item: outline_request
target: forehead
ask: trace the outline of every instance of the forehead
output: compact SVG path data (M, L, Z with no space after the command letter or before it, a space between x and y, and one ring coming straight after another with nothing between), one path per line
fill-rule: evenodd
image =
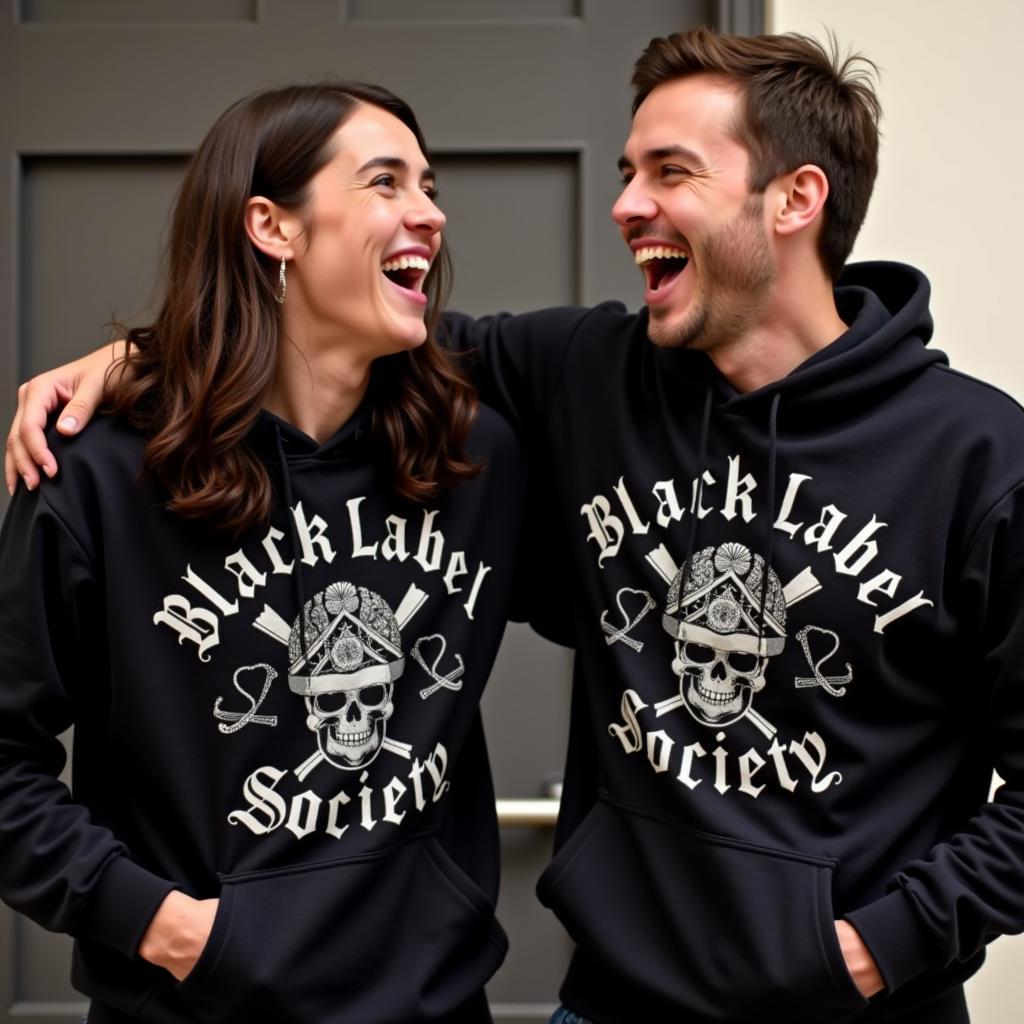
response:
M414 173L418 174L427 167L427 162L412 131L395 116L377 107L367 104L361 104L336 132L333 139L335 151L332 161L351 169L360 167L369 160L377 157L388 158L400 158L406 161Z
M746 158L746 150L734 134L741 98L738 89L726 80L707 75L698 75L663 83L655 88L645 99L635 114L625 149L625 156L635 163L647 152L672 146L681 146L711 161L717 162L725 159Z

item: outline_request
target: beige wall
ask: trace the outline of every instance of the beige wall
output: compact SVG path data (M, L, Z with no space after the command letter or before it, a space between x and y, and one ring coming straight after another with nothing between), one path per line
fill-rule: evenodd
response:
M1024 63L1019 46L1024 29L1024 4L1010 0L768 0L769 31L800 31L822 38L826 27L834 30L844 48L857 49L881 66L880 93L884 112L880 174L866 222L853 255L855 259L884 258L904 260L922 268L932 280L937 344L950 355L953 366L996 383L1024 402L1024 346L1013 299L1020 289L1018 268L1024 236L1024 197L1020 183L1024 154L1019 108L1024 95Z
M1024 238L1024 191L1020 185L1024 152L1018 105L1024 97L1024 63L1019 48L1024 29L1024 3L1006 0L768 0L767 31L801 31L822 39L826 28L834 30L844 48L857 49L881 66L880 94L884 113L880 175L866 223L854 252L853 259L889 258L919 265L932 280L936 334L933 344L948 352L953 366L990 381L1024 402L1024 343L1014 300L1020 290L1019 267ZM1024 937L1002 938L990 950L988 964L968 988L974 1024L1019 1024L1024 1015Z

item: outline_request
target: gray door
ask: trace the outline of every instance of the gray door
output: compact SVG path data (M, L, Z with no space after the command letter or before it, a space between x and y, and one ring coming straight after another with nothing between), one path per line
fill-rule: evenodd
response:
M131 323L147 306L168 205L188 153L221 110L239 96L269 85L330 75L381 82L412 100L435 154L457 272L454 306L474 313L637 296L635 275L607 216L618 185L614 167L628 126L628 78L631 62L650 38L703 20L745 30L755 27L760 4L703 0L168 0L10 0L0 32L0 424L9 422L15 383L94 344L113 315ZM568 654L512 626L484 705L499 795L509 801L543 797L561 769L568 708ZM505 863L500 913L512 940L512 952L490 989L497 1021L507 1024L547 1019L569 951L569 942L532 896L533 883L550 854L551 828L542 824L510 824L503 830ZM67 981L67 942L0 908L0 1024L29 1017L40 1023L77 1021L84 1005ZM543 822L551 805L508 804L506 821Z

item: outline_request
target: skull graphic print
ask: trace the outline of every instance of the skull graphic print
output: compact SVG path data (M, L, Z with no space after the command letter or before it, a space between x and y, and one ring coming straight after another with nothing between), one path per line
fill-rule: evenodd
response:
M765 672L770 658L782 652L785 642L786 606L779 578L771 568L766 569L763 559L739 543L725 543L716 548L708 547L694 554L676 573L668 593L662 626L674 639L676 653L671 666L680 683L679 700L699 723L719 728L734 723L750 710L754 694L765 688Z
M385 742L387 723L393 713L393 688L405 668L398 622L387 602L375 592L348 582L335 582L305 603L301 618L297 617L289 635L290 666L288 680L290 690L304 698L307 712L306 726L315 733L321 757L337 768L354 770L372 763Z

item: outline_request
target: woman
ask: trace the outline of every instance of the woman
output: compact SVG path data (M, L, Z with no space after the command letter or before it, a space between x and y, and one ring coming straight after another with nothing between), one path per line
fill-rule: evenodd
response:
M112 384L112 414L79 439L50 438L63 470L55 480L14 497L0 546L0 896L44 926L76 936L73 981L91 999L90 1024L278 1021L293 1024L395 1024L490 1021L482 989L507 946L493 915L498 869L494 799L477 705L507 618L523 468L509 429L488 410L478 410L467 384L432 339L446 262L432 174L413 112L383 88L324 83L265 92L234 105L216 122L191 163L174 209L163 307L152 325L130 332L132 372ZM57 735L75 725L72 793L57 778L65 758Z

